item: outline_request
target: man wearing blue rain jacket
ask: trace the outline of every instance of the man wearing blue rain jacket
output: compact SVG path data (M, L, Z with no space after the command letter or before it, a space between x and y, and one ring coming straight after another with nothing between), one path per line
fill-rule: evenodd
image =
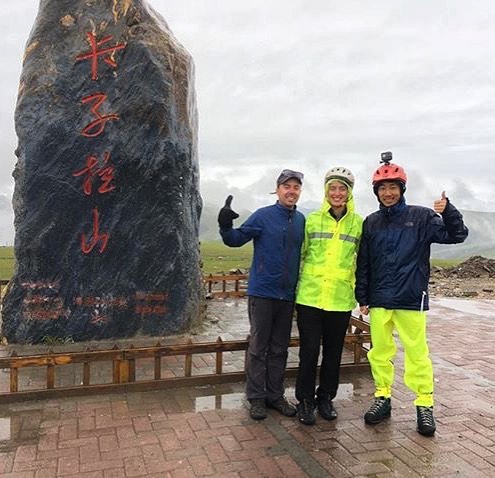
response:
M428 286L430 271L430 247L432 243L450 244L463 242L468 234L460 213L450 202L443 191L440 199L434 202L434 210L423 207L406 205L404 196L407 178L403 168L390 162L392 156L390 152L382 154L382 160L385 164L377 169L373 176L373 189L380 203L380 210L368 216L364 222L357 262L356 285L356 296L362 314L370 316L372 347L368 354L375 386L375 400L363 418L367 424L375 425L391 415L391 396L394 373L393 358L397 350L392 332L396 329L404 349L404 383L416 394L417 430L422 435L431 436L435 433L436 425L433 416L433 371L426 338L426 311L428 307Z
M301 248L304 236L304 217L295 207L301 193L303 175L299 171L283 170L277 179L276 190L278 201L273 205L258 209L237 229L233 229L233 220L239 216L231 208L232 195L228 197L224 206L220 211L218 218L220 233L225 244L232 247L239 247L253 239L254 245L254 254L249 276L248 291L248 306L250 326L250 339L246 362L246 395L250 405L250 417L256 420L264 419L267 415L266 407L274 408L285 416L295 416L296 409L284 396L284 374L286 366L294 309L295 292L299 272Z

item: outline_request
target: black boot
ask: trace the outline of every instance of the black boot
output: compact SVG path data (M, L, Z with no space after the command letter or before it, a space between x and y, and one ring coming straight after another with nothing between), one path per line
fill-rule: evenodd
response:
M335 420L338 416L336 411L333 406L332 402L326 398L317 398L317 409L319 414L323 419L328 420Z
M391 399L383 397L376 397L373 403L369 409L366 413L364 417L365 423L370 424L377 424L381 422L386 418L390 417L391 411Z
M255 420L261 420L266 418L267 416L267 411L265 401L264 399L252 399L250 402L250 417Z
M297 417L300 422L306 425L314 425L315 421L315 405L313 400L309 399L304 399L299 403L297 405Z
M436 430L435 421L433 415L433 407L417 406L417 430L421 435L428 436L433 436Z

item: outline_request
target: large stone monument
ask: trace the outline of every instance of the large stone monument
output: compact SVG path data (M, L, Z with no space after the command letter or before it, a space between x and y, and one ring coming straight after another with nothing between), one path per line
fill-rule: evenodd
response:
M192 58L174 37L166 22L143 0L41 0L38 15L26 47L15 118L18 141L14 199L16 269L3 305L3 333L10 342L40 342L45 337L69 337L76 341L102 338L168 334L185 329L198 314L201 302L201 281L197 231L202 202L198 191L197 120Z

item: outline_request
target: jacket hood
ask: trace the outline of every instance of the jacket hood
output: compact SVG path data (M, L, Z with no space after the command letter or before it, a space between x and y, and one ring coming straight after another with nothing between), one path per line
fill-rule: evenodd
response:
M348 188L348 198L346 204L346 214L351 211L351 213L355 212L355 204L353 194L353 190L350 188ZM329 212L331 208L331 206L327 198L327 194L329 185L327 182L324 187L324 196L322 205L320 211L325 214Z

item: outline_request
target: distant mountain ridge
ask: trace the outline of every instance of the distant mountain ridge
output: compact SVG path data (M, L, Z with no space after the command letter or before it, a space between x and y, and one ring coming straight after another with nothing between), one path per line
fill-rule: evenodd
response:
M485 257L495 259L495 237L493 233L495 222L495 212L483 212L477 211L461 210L465 223L469 230L469 235L465 242L461 244L447 245L440 245L434 244L432 247L432 253L433 257L442 259L461 258L467 258L475 255L479 255Z
M440 245L434 244L432 247L432 257L439 259L462 259L477 255L495 259L495 236L493 232L495 227L495 212L486 212L461 210L466 224L469 229L469 235L467 239L463 244L447 245ZM218 211L218 207L206 204L203 209L200 225L200 240L220 240L217 221ZM298 208L302 213L306 215L310 212L320 207L320 204L312 203L302 203ZM234 222L239 225L252 213L247 210L238 211L241 217Z

